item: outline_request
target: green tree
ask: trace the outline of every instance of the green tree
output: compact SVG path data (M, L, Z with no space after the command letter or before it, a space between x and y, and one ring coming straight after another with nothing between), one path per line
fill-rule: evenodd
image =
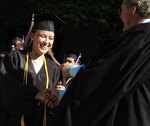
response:
M49 13L53 12L67 24L73 25L75 29L81 25L87 26L91 20L97 23L101 26L102 24L104 27L104 34L102 34L103 37L98 38L100 39L104 39L103 41L109 37L105 37L106 35L108 36L109 35L111 39L112 38L116 37L117 31L121 28L122 24L120 23L122 23L119 18L118 10L120 7L121 1L119 0L109 0L105 1L99 0L55 0L28 0L24 1L20 0L2 0L0 6L0 12L1 18L0 20L2 24L7 27L19 29L20 28L26 24L30 24L28 23L31 22L31 17L33 13L38 14L42 14Z

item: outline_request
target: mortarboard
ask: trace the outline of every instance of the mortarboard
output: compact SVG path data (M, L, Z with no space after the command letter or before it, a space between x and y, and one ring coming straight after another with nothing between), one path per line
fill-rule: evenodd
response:
M77 50L73 48L68 48L70 49L67 49L65 54L65 58L70 57L74 59L76 63L78 62L80 64L84 62L82 61L86 58L85 57L82 53Z
M18 40L18 43L22 43L23 39L24 38L16 37L12 39L14 40Z
M35 14L34 17L34 24L33 29L37 30L35 29L46 30L55 32L55 29L57 31L59 27L63 25L65 23L53 13L48 13L50 14Z
M34 25L32 30L39 30L37 29L41 30L44 30L51 31L55 32L54 22L49 20L43 20L45 21L41 21L34 24L36 25Z
M20 33L17 32L13 37L12 42L14 40L18 40L18 43L20 43L24 42L24 35Z

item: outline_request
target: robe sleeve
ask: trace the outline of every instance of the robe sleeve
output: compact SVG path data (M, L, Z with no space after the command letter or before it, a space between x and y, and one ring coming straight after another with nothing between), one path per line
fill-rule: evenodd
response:
M39 92L37 88L32 85L23 85L21 80L23 79L21 77L20 79L19 64L19 58L18 58L16 53L11 53L6 56L5 56L1 62L0 67L0 74L1 78L0 82L0 90L1 94L2 104L6 110L12 114L17 114L15 115L22 114L28 114L33 112L32 107L32 102L34 98L35 95Z
M148 81L150 76L150 65L149 67L150 61L149 56L150 52L147 48L150 46L148 42L150 41L146 41L147 45L147 46L140 47L142 46L140 45L143 41L142 40L140 44L135 47L134 48L130 45L125 48L118 49L117 48L117 53L108 54L101 59L101 58L95 61L95 64L91 63L91 66L83 67L78 73L72 84L74 85L73 89L71 90L74 90L74 97L75 101L73 107L76 108L75 111L74 118L74 122L77 126L79 124L83 125L86 125L85 122L87 122L87 125L91 125L96 124L98 121L103 119L110 110L124 98L132 93L143 85L144 85L149 82ZM85 117L81 119L83 120L77 120L82 117ZM83 114L87 112L87 110L89 114ZM126 50L130 50L131 51L126 51ZM136 42L138 41L133 41Z
M128 31L124 35L111 45L110 50L106 53L98 55L91 60L87 65L82 67L77 74L65 94L60 103L52 123L56 124L56 126L59 124L62 126L71 126L72 123L73 126L82 125L94 126L103 120L113 108L117 105L126 97L131 94L134 94L134 91L138 90L143 85L149 84L150 74L150 49L149 51L150 45L149 40L147 36L142 38L136 37L135 36L136 40L129 41L130 35L128 38L127 35L132 31ZM147 90L142 90L147 97L148 95ZM115 117L115 115L112 115L112 121ZM141 33L143 36L143 32L141 29ZM122 41L123 37L125 37ZM68 117L69 114L69 119Z

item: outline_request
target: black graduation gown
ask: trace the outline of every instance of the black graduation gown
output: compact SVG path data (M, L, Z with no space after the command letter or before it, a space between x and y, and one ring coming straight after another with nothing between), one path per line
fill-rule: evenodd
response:
M44 104L39 101L40 100L35 100L34 97L39 91L44 91L46 88L46 76L44 64L43 65L40 70L36 75L35 70L30 57L29 56L28 75L28 80L27 85L23 85L23 79L25 67L26 59L26 51L14 51L5 56L1 63L0 72L1 76L0 81L0 94L1 92L0 99L0 125L3 126L20 126L20 120L23 113L24 115L25 125L28 126L42 126L44 109ZM46 57L47 66L48 70L49 78L49 88L54 88L54 87L60 80L60 71L58 67L53 61ZM47 125L50 125L49 124L54 112L51 108L47 107Z
M100 50L99 54L92 59L88 64L83 66L78 73L69 87L61 101L58 108L53 120L51 126L107 126L150 126L150 24L139 24L129 29L120 35L117 41L113 42L102 48Z

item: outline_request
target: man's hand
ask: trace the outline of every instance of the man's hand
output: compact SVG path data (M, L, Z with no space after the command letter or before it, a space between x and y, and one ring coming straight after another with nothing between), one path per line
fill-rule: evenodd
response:
M69 70L72 66L72 64L66 63L62 64L60 64L59 68L62 72L63 76L65 79L66 80L72 77L71 76L69 73Z
M50 100L45 102L49 107L54 108L58 106L60 101L59 98L59 91L55 89L47 89L46 91L48 95L49 99Z
M57 107L60 101L59 98L59 91L55 89L46 89L45 91L37 93L37 96L36 94L35 99L40 100L41 100L41 102L46 104L50 107L53 108Z
M58 90L65 90L65 87L63 86L61 80L60 83L59 81L57 85L56 83L55 89Z

